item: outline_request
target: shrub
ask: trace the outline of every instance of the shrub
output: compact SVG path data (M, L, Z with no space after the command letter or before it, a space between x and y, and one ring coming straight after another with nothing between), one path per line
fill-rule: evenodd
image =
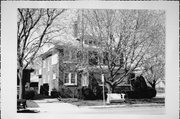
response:
M47 84L43 84L43 88L44 94L48 96L49 94L49 85Z
M35 96L35 91L33 90L29 90L25 92L25 99L33 99Z
M82 87L82 93L84 97L85 100L92 100L96 99L96 97L91 89L87 87Z
M78 92L78 96L76 96L80 99L88 100L92 100L96 99L96 97L92 90L90 88L86 87L78 87L77 92Z
M80 99L84 99L84 95L82 93L82 87L78 87L77 90L77 98Z
M59 90L59 93L58 94L63 98L72 98L73 96L72 97L73 94L71 90L69 88L65 87L61 87Z
M150 87L149 86L146 90L132 91L130 91L126 92L127 97L130 98L134 99L147 98L152 98L156 96L156 90Z
M48 96L49 94L49 85L47 84L42 84L44 85L40 86L40 94Z
M51 94L52 99L53 98L57 98L59 95L56 89L52 89Z

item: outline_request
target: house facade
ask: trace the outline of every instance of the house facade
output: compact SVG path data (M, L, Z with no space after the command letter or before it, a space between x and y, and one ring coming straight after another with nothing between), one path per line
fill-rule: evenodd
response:
M68 45L57 45L41 55L42 61L42 77L39 81L39 90L45 84L49 86L48 90L48 94L51 95L51 91L55 90L60 91L62 87L66 87L71 93L75 93L75 89L76 91L78 87L88 87L92 89L96 85L102 86L102 69L97 65L101 62L104 70L103 73L105 74L105 78L108 73L106 63L103 58L102 60L98 59L96 49L95 47L88 47L84 46L84 49L81 49L77 46L73 46L66 44ZM130 87L129 83L127 87Z
M100 45L100 41L99 43L97 39L89 35L84 35L84 38L78 37L78 24L79 23L75 22L73 27L74 29L74 35L70 38L73 42L69 44L69 43L62 44L60 43L55 44L55 46L43 54L41 56L42 60L41 77L39 80L39 92L42 92L41 89L44 90L43 85L46 85L45 91L48 90L48 95L51 95L51 91L55 90L60 91L62 87L68 88L69 92L70 92L74 93L78 86L79 87L88 87L92 89L96 85L102 86L102 68L98 67L99 65L103 66L103 73L105 74L105 78L108 73L107 68L107 62L104 58L99 59L98 56L98 47L96 47ZM103 55L107 55L104 51ZM120 60L121 65L123 60L121 60ZM104 44L102 43L101 43L102 46ZM128 86L129 88L129 83ZM122 58L123 59L123 55Z

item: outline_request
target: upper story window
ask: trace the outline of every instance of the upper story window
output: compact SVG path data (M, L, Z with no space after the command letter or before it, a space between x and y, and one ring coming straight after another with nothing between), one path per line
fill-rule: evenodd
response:
M84 42L84 44L91 45L89 46L94 46L98 45L98 44L96 39L86 39Z
M65 49L63 54L65 55L63 56L65 61L70 60L70 50L66 49Z
M80 51L78 51L77 54L77 61L82 61L83 59L83 53Z
M77 58L77 53L76 49L72 50L70 49L65 49L63 54L65 55L63 57L64 61L70 61L78 59Z
M98 53L94 51L89 51L89 65L98 65Z
M75 50L71 50L71 54L70 52L71 56L70 55L71 59L72 60L76 60L77 58L77 53L76 48Z
M121 66L121 68L124 64L124 58L123 53L119 54L117 55L119 56L114 56L115 58L114 62L116 65L117 66Z
M73 72L69 73L65 72L67 73L64 73L64 85L77 85L77 73Z
M106 65L108 64L108 52L103 52L103 64Z
M116 65L117 66L123 66L124 62L124 60L123 53L119 54L113 55L110 57L114 60L112 60ZM110 60L109 57L109 53L107 52L103 52L103 64L106 65L108 64L108 60Z

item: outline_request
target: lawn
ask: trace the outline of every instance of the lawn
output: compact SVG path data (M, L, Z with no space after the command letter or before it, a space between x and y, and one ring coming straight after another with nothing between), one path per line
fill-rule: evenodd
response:
M150 99L127 99L123 102L119 103L111 103L111 105L115 105L128 104L158 104L165 105L165 99L163 98L154 98ZM67 99L62 99L61 101L65 103L70 103L77 106L98 106L103 105L103 101L101 100L81 100L69 98Z

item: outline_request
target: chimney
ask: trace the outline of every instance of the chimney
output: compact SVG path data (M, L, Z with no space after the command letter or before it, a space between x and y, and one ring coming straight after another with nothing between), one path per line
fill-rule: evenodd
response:
M74 33L74 37L77 38L78 34L78 22L76 21L74 21L74 26L73 27Z

